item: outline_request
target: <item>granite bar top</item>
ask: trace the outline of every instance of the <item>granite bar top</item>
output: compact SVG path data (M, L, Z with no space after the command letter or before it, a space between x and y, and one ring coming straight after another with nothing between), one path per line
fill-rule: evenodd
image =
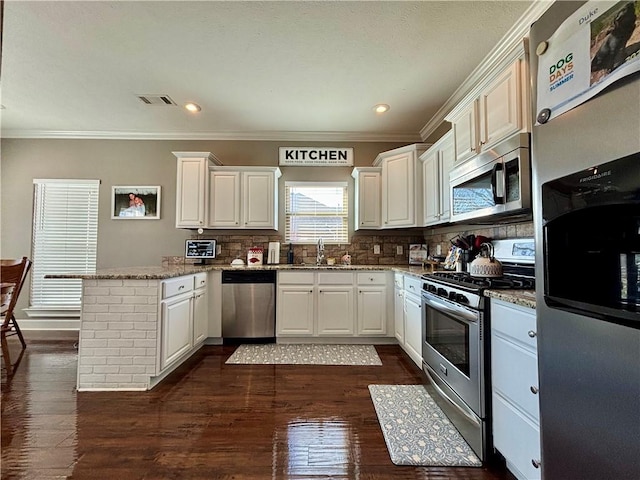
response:
M536 307L536 295L535 291L529 290L484 290L484 296L499 299L514 304L535 309Z
M427 272L421 266L399 265L352 265L348 266L338 265L331 266L325 265L320 266L312 265L294 265L286 264L232 267L228 265L212 265L198 266L190 264L181 264L166 266L141 266L100 269L93 274L49 274L44 278L72 279L164 279L210 271L233 270L245 270L249 271L262 270L278 270L282 271L293 270L310 270L323 271L327 270L358 271L375 271L388 270L411 274L419 278Z

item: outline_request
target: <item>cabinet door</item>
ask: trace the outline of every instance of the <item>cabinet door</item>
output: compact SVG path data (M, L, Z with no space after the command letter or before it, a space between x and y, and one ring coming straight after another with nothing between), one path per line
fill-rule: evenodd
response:
M355 226L355 230L362 228L379 228L381 220L381 204L380 200L381 186L381 176L380 172L360 172L356 181L356 189Z
M424 194L424 224L429 225L440 222L440 197L439 150L435 149L421 158L423 159L423 172Z
M422 323L421 314L422 314L420 297L410 294L405 289L405 350L419 368L422 368Z
M415 211L415 160L413 152L409 152L396 155L384 160L382 174L383 206L382 210L384 223L383 227L387 228L396 227L409 227L416 226Z
M278 288L277 316L276 321L278 335L309 336L313 336L314 286L282 286Z
M193 344L196 345L204 341L208 335L208 297L206 289L199 289L194 292L193 309L193 321L194 337Z
M243 220L243 228L263 228L276 229L277 227L274 220L275 216L274 190L275 182L273 173L267 172L243 172L242 186Z
M358 286L358 310L357 314L358 324L358 335L386 335L386 308L387 304L386 299L386 287L382 286L374 286L366 287Z
M240 172L236 171L209 170L209 183L210 187L209 198L209 226L214 227L238 228L241 226L240 221L241 214L240 195Z
M478 103L475 99L452 120L455 141L456 161L461 162L471 157L477 153L478 146L477 123L477 115Z
M541 469L535 467L533 461L540 463L541 458L540 451L540 438L539 427L523 415L501 396L494 393L492 397L493 401L493 437L494 445L506 459L508 468L518 470L514 473L518 478L529 479L541 479Z
M178 158L177 163L176 217L176 228L200 227L204 226L205 220L206 175L207 163L206 158Z
M404 299L403 290L400 288L395 288L394 295L394 323L395 335L400 345L404 347L405 340L404 327Z
M318 335L333 335L350 336L354 334L353 290L353 286L318 286L317 315Z
M480 141L483 150L494 145L511 134L517 132L521 129L521 104L519 87L520 83L520 66L518 60L503 72L483 90L480 99L481 104L480 109L481 114L480 123Z
M161 302L162 311L161 316L162 329L161 334L161 369L163 369L174 361L191 348L192 344L192 295L176 297L170 300Z
M448 222L450 218L450 209L451 193L449 175L455 163L455 150L452 132L450 132L447 139L442 143L439 153L439 179L440 187L439 191L440 211L440 215L439 220L441 223Z

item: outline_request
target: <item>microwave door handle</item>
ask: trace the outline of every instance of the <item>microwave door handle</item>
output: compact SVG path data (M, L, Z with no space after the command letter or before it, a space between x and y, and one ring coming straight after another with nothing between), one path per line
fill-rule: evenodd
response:
M493 199L496 204L500 204L504 203L504 191L503 184L504 186L503 166L502 162L500 162L495 164L492 170L491 180L491 184ZM500 172L500 183L498 180L498 172Z

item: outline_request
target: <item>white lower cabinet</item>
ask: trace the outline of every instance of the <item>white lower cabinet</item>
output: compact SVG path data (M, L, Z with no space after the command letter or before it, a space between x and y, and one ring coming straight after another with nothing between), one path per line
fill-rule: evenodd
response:
M171 299L162 303L162 317L161 334L162 338L161 359L161 369L163 369L189 350L192 345L191 315L192 305L192 297L189 293Z
M403 274L395 274L394 299L394 334L400 345L404 346L405 341L404 328L404 292Z
M405 289L404 306L405 304L405 323L404 328L405 338L405 342L404 346L407 353L418 367L422 369L422 318L421 297L409 293Z
M318 287L317 304L317 325L318 335L326 335L349 336L353 335L354 331L354 314L353 286L325 286Z
M276 331L278 337L322 337L387 336L387 282L388 274L384 272L371 272L355 274L351 271L328 271L286 272L278 272ZM354 298L356 291L358 298Z
M505 457L509 470L519 479L541 479L540 460L539 412L536 328L535 310L491 298L491 330L493 425L493 434L494 446Z
M207 274L201 273L161 281L160 322L160 344L159 367L160 372L171 365L186 354L202 344L208 335L208 317Z

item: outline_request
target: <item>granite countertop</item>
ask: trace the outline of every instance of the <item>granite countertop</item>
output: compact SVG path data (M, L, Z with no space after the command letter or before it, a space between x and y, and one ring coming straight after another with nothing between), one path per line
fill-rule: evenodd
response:
M213 265L197 266L189 264L166 266L146 266L99 269L93 274L49 274L44 278L89 279L164 279L210 271L233 270L314 270L371 271L389 270L410 274L419 278L427 272L421 266L399 265L354 265L348 266L336 265L332 266L324 265L320 266L312 265L294 265L286 264L232 267L228 265Z
M529 290L484 290L484 296L499 299L514 304L535 309L536 307L536 295L535 291Z

